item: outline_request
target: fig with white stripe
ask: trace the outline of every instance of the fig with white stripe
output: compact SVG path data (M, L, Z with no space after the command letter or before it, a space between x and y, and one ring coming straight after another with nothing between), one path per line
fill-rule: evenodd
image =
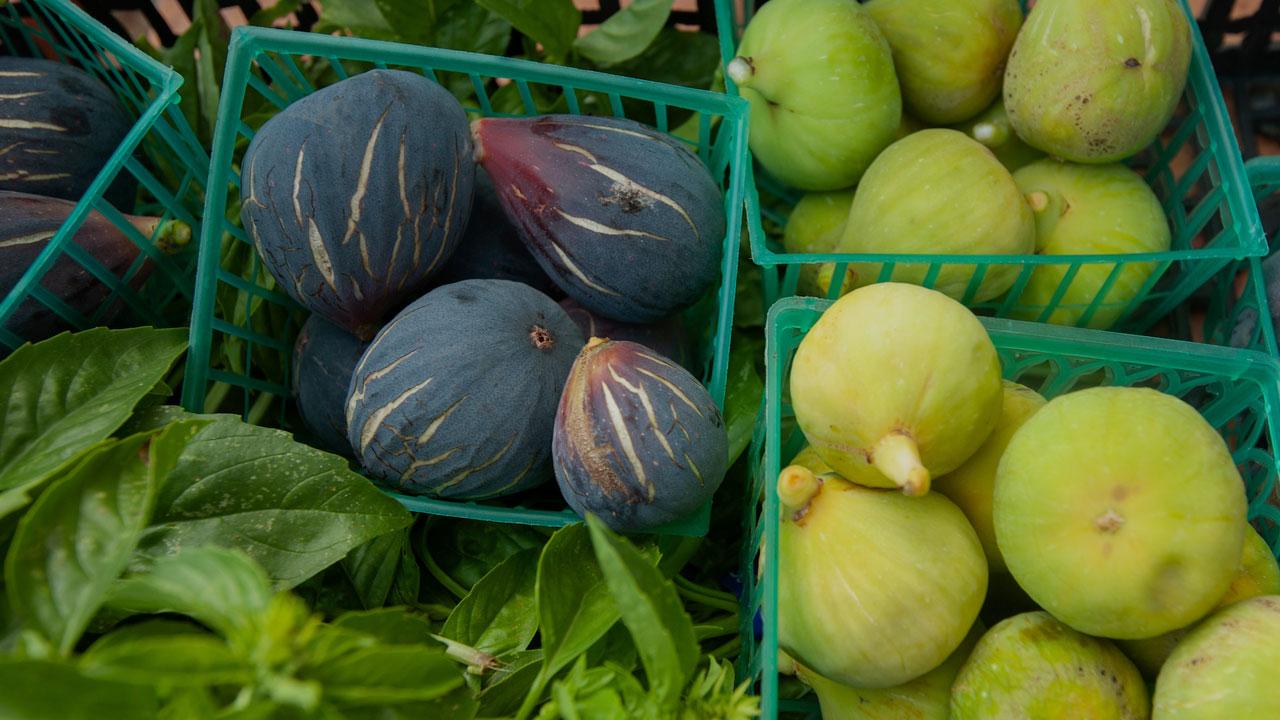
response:
M346 414L350 444L365 470L381 483L404 493L458 499L478 499L510 494L546 481L556 406L578 349L584 344L580 331L554 301L524 284L498 279L475 279L440 286L407 306L379 332L357 366L349 388Z
M623 322L652 322L695 303L718 278L725 228L723 198L716 180L697 156L676 139L633 121L619 118L549 115L524 118L482 118L471 123L478 161L491 176L504 209L539 263L567 294L594 312Z
M558 408L552 452L557 480L567 503L582 516L592 512L613 529L625 532L644 531L687 516L711 499L727 471L728 441L722 414L703 385L687 371L639 343L591 338L575 361Z
M77 68L51 60L0 56L0 190L16 191L78 201L129 132L134 120L109 88L96 78ZM133 176L122 169L104 195L108 202L126 212L133 209L137 183Z
M423 292L431 276L444 266L465 229L472 202L474 166L465 113L449 92L422 76L406 71L372 70L323 88L290 105L262 126L250 144L242 161L241 217L265 265L286 293L310 310L363 339L370 339L387 314Z
M307 428L323 448L339 454L350 455L351 448L347 438L347 425L345 413L347 393L353 373L368 344L316 315L311 315L303 325L295 341L292 359L292 388L298 412Z

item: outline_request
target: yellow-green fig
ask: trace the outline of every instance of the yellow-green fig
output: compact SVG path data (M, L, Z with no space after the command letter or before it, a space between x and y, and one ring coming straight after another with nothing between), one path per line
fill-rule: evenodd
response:
M1188 20L1178 0L1038 0L1024 23L1009 56L1004 79L1003 95L1008 115L1019 136L1029 144L1059 158L1084 163L1108 163L1130 157L1151 143L1169 122L1185 87L1191 52L1191 36Z
M832 252L842 235L854 194L853 190L837 191L805 194L793 208L787 220L783 236L783 244L785 252L811 254ZM822 265L814 263L801 264L796 291L798 295L825 296L825 285L819 287L818 278Z
M993 627L980 640L960 670L952 688L950 720L1145 720L1150 716L1147 691L1138 670L1110 641L1081 634L1044 612L1029 612L1004 620Z
M1028 145L1019 138L1009 122L1002 99L997 98L993 104L980 114L965 123L951 126L952 128L965 133L988 148L1011 172L1045 157L1045 153Z
M1215 607L1215 611L1252 597L1280 594L1280 568L1272 551L1263 538L1251 526L1246 526L1245 540L1239 566L1226 592ZM1119 641L1119 645L1147 677L1154 678L1179 642L1188 635L1196 625L1192 625L1151 638Z
M991 569L1002 572L1007 569L997 546L992 517L992 500L997 467L1006 447L1016 431L1038 410L1046 404L1045 398L1029 388L1007 380L1003 384L1003 402L1001 415L994 430L978 450L960 467L934 481L934 489L950 498L964 513L974 527L980 539Z
M756 12L744 32L737 55L726 67L726 73L750 104L749 143L753 155L769 173L788 185L804 190L834 190L854 186L875 156L894 139L900 122L901 96L889 47L877 25L856 0L772 0Z
M978 620L956 650L938 667L915 679L894 687L874 689L856 688L833 681L799 664L795 666L796 674L812 688L818 699L823 720L948 720L951 686L960 668L986 629Z
M890 145L871 165L857 188L843 237L835 250L839 252L925 254L992 254L1015 255L1031 253L1035 246L1035 223L1032 212L1008 171L985 146L956 130L935 128L914 133ZM925 284L956 299L963 299L975 273L974 265L948 264L931 279L927 263L898 263L891 277L895 281ZM1015 264L988 265L972 297L972 302L982 302L1001 295L1014 283L1019 267ZM877 282L882 265L875 263L850 264L858 286Z
M1015 433L998 465L992 512L998 545L1012 575L1040 606L1081 633L1120 639L1147 638L1188 625L1207 613L1226 592L1242 553L1246 504L1242 479L1223 439L1189 404L1173 396L1149 388L1103 387L1080 390L1055 398L1037 412Z
M1160 720L1219 720L1269 719L1280 717L1280 685L1275 678L1276 668L1280 666L1280 595L1267 595L1246 600L1219 611L1199 625L1175 649L1161 670L1156 683L1153 701L1154 717Z
M1018 169L1012 176L1034 212L1038 255L1076 255L1161 252L1170 250L1171 234L1162 206L1150 187L1137 173L1120 164L1090 166L1045 159ZM1049 323L1106 329L1114 325L1149 280L1156 262L1125 262L1117 274L1115 263L1083 263L1047 319ZM1045 307L1053 300L1069 269L1069 264L1037 265L1011 313L1018 319L1039 320Z
M833 474L818 476L803 466L790 465L780 474L777 489L782 508L778 557L778 646L799 664L834 681L861 688L888 688L904 684L936 668L957 648L976 619L987 585L987 568L977 536L955 504L935 493L914 499L892 491L861 487Z
M1006 60L1022 22L1022 12L1017 0L871 0L865 4L890 45L904 104L916 117L928 123L941 125L960 122L979 113L1000 93Z
M966 461L990 435L1002 412L1002 390L999 359L985 328L968 309L939 292L904 283L882 283L857 289L831 304L801 342L794 357L790 379L791 399L798 424L816 453L842 476L863 486L897 488L910 495L927 493L932 477L952 471Z

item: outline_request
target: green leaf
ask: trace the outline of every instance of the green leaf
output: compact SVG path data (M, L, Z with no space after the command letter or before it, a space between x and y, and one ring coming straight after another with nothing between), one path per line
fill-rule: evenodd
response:
M592 551L590 536L586 527L579 522L556 531L544 548L538 564L537 593L542 648L545 656L544 677L549 678L587 650L618 621L619 610Z
M174 465L182 447L201 426L200 422L173 424L158 433L145 433L104 444L56 479L20 521L5 560L5 582L12 610L27 626L40 632L65 655L69 653L102 603L112 583L124 571L150 518L161 481Z
M541 548L547 541L547 537L531 527L505 524L432 518L424 527L423 532L414 534L414 548L420 557L431 556L438 567L464 588L470 589L485 575L508 557L526 548Z
M435 27L434 45L438 47L497 55L503 55L510 41L512 25L500 15L473 2L459 2L451 5L443 11Z
M154 690L147 686L131 685L85 677L72 665L46 661L0 658L0 717L28 720L154 720L158 708Z
M440 634L450 639L484 652L494 655L527 648L538 628L538 616L536 588L538 550L530 548L509 557L481 579L454 609L445 622Z
M550 61L562 61L566 56L581 24L581 13L575 6L572 0L474 0L477 4L503 17L527 37L543 46Z
M437 648L421 645L375 645L329 659L321 665L310 665L301 672L301 677L317 681L323 685L326 700L341 706L355 707L431 700L442 696L463 684L462 669Z
M170 693L164 706L160 710L156 720L194 720L198 718L211 718L217 716L217 707L209 689L202 687L181 687L175 689Z
M600 65L607 66L631 59L642 53L654 40L665 24L672 8L673 0L635 0L621 9L592 31L577 38L573 44L579 53Z
M406 608L399 607L372 610L347 612L339 616L333 621L332 626L368 635L383 643L392 644L429 644L433 629L429 621L423 616L409 612Z
M700 655L699 647L693 632L692 620L686 612L673 585L627 541L614 534L595 515L589 515L587 521L595 554L610 590L620 611L622 620L630 632L641 657L650 692L662 703L670 704L676 702Z
M112 607L135 613L153 613L172 612L192 617L228 638L255 636L260 619L268 609L273 595L262 569L243 553L216 547L188 548L179 554L157 559L147 572L120 580L112 590L109 602Z
M611 72L651 80L701 89L705 89L711 86L720 62L719 46L715 36L703 32L683 31L673 28L663 28L644 51L633 58L611 68Z
M320 32L328 32L335 29L350 29L354 35L375 39L397 40L399 36L383 14L380 4L366 0L327 0L322 6L322 12L313 30Z
M193 7L193 26L187 31L196 33L196 47L198 51L195 66L196 85L192 90L199 100L200 136L211 138L216 124L220 93L220 84L225 68L228 40L225 34L217 0L195 0Z
M496 671L479 695L480 707L479 716L488 718L514 715L542 670L541 652L536 650L517 653L502 659L507 663L505 667Z
M611 720L615 718L660 717L652 707L643 708L646 712L640 712L647 699L643 689L632 675L612 666L594 667L588 668L584 658L580 658L571 671L562 679L554 682L550 695L550 701L542 707L537 718L541 720Z
M756 367L756 359L762 356L763 342L758 335L735 331L729 361L725 403L725 413L726 429L729 440L729 466L733 464L751 442L756 420L759 414L764 390L763 381Z
M290 588L344 557L351 549L373 538L408 526L412 519L407 510L350 469L342 458L296 442L285 432L228 420L209 424L187 445L175 469L171 472L157 504L154 522L139 549L149 556L170 555L186 548L213 545L240 549L263 567L276 588Z
M72 334L65 333L42 342L20 347L0 363L0 458L0 517L26 504L25 495L90 447L109 437L130 415L135 405L157 385L186 347L186 331L149 329L109 330L100 328Z
M276 21L298 10L301 4L301 0L278 0L274 5L261 7L249 19L250 25L261 26L271 26Z
M468 720L476 716L478 704L470 689L464 686L456 689L432 701L342 709L342 717L346 720Z
M181 686L201 686L226 683L245 684L253 680L253 669L234 654L225 641L188 623L168 620L151 620L118 629L96 641L81 658L80 665L84 675L109 680L162 687Z
M408 545L408 530L403 530L382 535L352 549L341 561L342 568L350 581L364 608L371 609L384 606L398 578L406 585L412 584L412 588L403 588L404 593L415 599L418 588L418 569Z

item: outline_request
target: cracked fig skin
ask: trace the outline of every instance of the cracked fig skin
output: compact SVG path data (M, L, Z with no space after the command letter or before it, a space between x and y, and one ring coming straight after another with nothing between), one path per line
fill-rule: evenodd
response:
M594 514L614 530L635 533L689 516L712 497L727 470L728 439L721 413L702 384L689 372L644 346L630 341L611 341L592 337L575 360L558 407L552 449L556 477L565 500L579 515Z
M798 423L815 452L844 478L869 487L898 487L908 494L926 494L932 477L955 470L979 448L995 427L1002 410L1002 388L999 359L985 328L967 308L939 292L904 283L880 283L855 290L832 304L803 339L796 352L790 376L791 397Z
M382 484L405 493L459 499L480 499L513 493L545 481L557 403L574 357L584 341L576 325L553 300L523 284L502 279L465 280L436 288L405 308L379 332L357 366L348 391L347 414L349 440L364 469Z
M242 161L241 218L264 264L284 292L305 307L364 340L370 339L392 310L419 296L454 251L467 224L473 197L474 164L466 116L456 99L439 85L413 72L373 70L350 77L297 100L265 123L252 140Z

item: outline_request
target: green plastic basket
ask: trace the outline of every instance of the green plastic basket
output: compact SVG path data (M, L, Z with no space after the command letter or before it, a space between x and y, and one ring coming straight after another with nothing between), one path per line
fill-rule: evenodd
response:
M1266 245L1249 191L1240 154L1214 71L1190 8L1180 0L1192 23L1193 50L1186 89L1177 113L1162 137L1128 163L1151 184L1166 213L1172 232L1172 250L1156 253L1041 256L874 253L801 254L784 252L780 236L789 212L802 195L767 176L760 167L754 168L752 191L748 196L748 233L753 261L762 267L766 307L778 298L794 295L803 264L836 263L831 298L839 292L848 262L883 263L878 281L890 279L896 265L926 267L925 284L929 286L946 265L964 265L975 270L962 300L979 314L1009 317L1016 313L1045 322L1056 309L1068 309L1079 313L1077 324L1086 327L1101 308L1118 317L1112 329L1141 333L1154 325L1232 260L1264 254ZM1114 263L1114 267L1091 304L1070 306L1062 302L1063 294L1083 266ZM721 45L725 62L729 62L750 14L751 0L720 0ZM1058 290L1045 305L1020 301L1033 269L1041 265L1058 265L1066 271ZM1005 296L978 303L970 302L987 271L1000 266L1016 268L1018 275ZM1131 300L1108 297L1123 268L1134 263L1154 263L1154 272Z
M1273 549L1280 549L1280 509L1276 505L1278 463L1273 449L1280 446L1280 365L1272 356L1259 352L1180 341L992 318L982 318L1000 356L1005 377L1028 385L1050 398L1075 389L1098 385L1152 387L1179 397L1194 405L1227 441L1240 468L1249 501L1249 518ZM802 338L832 302L815 298L787 298L772 306L766 324L766 402L754 437L741 570L744 587L742 598L742 652L738 666L740 679L751 679L762 700L766 720L781 716L819 717L813 698L783 699L779 695L777 620L777 578L779 515L776 480L780 471L804 444L803 435L795 426L785 390L791 360Z
M70 328L83 329L101 325L107 312L123 305L126 315L112 321L117 324L184 325L188 320L193 293L195 248L165 256L121 214L160 216L165 221L177 219L191 226L193 238L198 232L209 158L177 105L182 78L105 28L67 0L25 0L16 4L0 4L0 55L46 58L74 65L107 84L136 121L61 227L14 287L5 289L0 304L0 356L29 341L4 327L21 306L33 303L49 310ZM122 276L115 275L75 242L73 236L93 209L122 230L140 248L140 255ZM65 258L75 263L111 291L94 313L84 315L66 304L40 283L47 272ZM114 208L103 199L103 193L122 172L137 179L140 191L133 207ZM148 259L156 265L144 284L136 291L130 283Z
M419 71L459 93L470 116L526 116L548 111L535 105L535 99L562 93L556 112L582 113L589 110L636 119L638 113L650 117L654 126L686 140L723 184L727 222L720 286L686 314L690 329L700 337L699 354L704 380L714 400L723 408L746 179L746 102L731 96L515 59L361 39L244 26L233 32L213 147L206 216L223 220L207 222L202 235L183 406L197 413L233 404L247 420L293 427L288 404L275 401L290 398L289 360L302 314L262 268L227 193L239 184L238 161L254 131L268 115L326 84L375 67ZM547 509L513 501L464 502L407 496L388 491L411 511L480 520L557 527L579 520L552 488ZM657 530L666 534L704 535L709 525L710 504L695 514ZM684 118L678 129L673 118Z

